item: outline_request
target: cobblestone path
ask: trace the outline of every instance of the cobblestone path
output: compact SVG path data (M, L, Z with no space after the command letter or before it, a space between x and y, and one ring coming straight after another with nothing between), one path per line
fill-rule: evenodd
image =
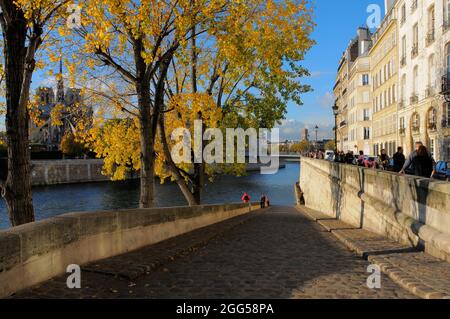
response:
M271 207L264 212L242 217L202 229L138 251L106 260L83 268L81 289L71 290L66 287L66 277L62 276L51 280L38 286L13 296L17 298L390 298L415 298L411 294L399 286L386 276L382 274L381 289L369 289L366 284L368 262L352 253L331 234L299 213L294 207ZM183 251L176 252L176 247L186 247ZM188 243L196 248L187 249ZM221 236L212 236L213 233L221 233Z

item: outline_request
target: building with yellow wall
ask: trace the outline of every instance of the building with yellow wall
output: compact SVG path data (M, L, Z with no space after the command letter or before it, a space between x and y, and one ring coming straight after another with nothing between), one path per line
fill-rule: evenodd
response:
M372 38L373 44L369 53L371 70L372 92L372 126L371 153L378 156L383 148L388 154L392 156L395 152L398 144L397 113L398 66L397 25L396 12L395 8L391 8L378 29L374 34Z

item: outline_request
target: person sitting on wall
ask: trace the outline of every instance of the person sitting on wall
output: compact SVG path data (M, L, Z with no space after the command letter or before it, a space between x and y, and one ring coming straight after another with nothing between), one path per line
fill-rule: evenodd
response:
M377 164L374 158L373 157L369 157L367 161L365 161L365 167L368 168L376 169L377 168Z
M406 171L408 168L412 168L412 171L415 171L414 166L414 158L418 156L418 153L421 148L421 146L424 146L422 142L416 142L415 147L415 151L410 154L402 169L399 173L403 175ZM432 163L433 168L432 170L432 174L428 177L430 178L434 175L435 171L434 171L436 164L436 163L430 152L425 148L430 159Z
M364 153L365 152L361 151L360 150L357 162L357 165L363 167L361 166L365 166L365 158Z
M398 147L397 152L394 154L393 159L393 166L394 172L398 172L397 173L401 171L406 161L405 155L403 153L403 149L402 147Z
M379 167L384 170L388 170L389 166L389 161L390 159L385 149L382 149L379 158Z

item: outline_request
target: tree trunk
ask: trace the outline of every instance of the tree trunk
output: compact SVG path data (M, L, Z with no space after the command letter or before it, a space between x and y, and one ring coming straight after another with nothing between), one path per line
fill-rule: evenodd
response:
M193 190L193 196L197 205L200 205L201 201L203 185L204 184L205 166L203 160L203 144L202 147L202 163L194 163L194 167ZM191 77L192 91L194 94L198 92L197 79L197 58L198 56L196 44L196 28L194 24L191 31L191 73L192 73ZM197 115L197 120L202 120L202 114L200 111ZM202 123L202 131L201 135L203 140L203 136L205 129Z
M148 86L138 83L137 88L138 99L140 114L140 145L141 149L140 160L141 165L140 176L140 195L139 208L151 208L154 204L154 133L152 129L152 119L151 108L150 91Z
M11 225L15 226L35 221L32 201L30 152L29 147L29 116L27 108L32 74L34 70L34 48L31 53L26 46L26 40L27 24L22 12L15 9L2 7L2 11L10 13L14 10L12 17L6 24L6 19L2 19L2 27L4 42L5 74L7 112L6 117L6 126L8 153L8 172L6 182L2 190L2 194L6 200Z
M187 201L189 206L199 205L199 203L195 198L188 186L184 178L181 174L178 168L172 159L168 143L167 142L164 121L164 117L165 116L161 115L159 122L161 141L167 165L172 175Z

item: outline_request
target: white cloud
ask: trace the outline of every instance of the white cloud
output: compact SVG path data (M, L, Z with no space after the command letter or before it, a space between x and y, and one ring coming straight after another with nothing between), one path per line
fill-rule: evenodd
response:
M310 138L315 139L315 133L314 128L316 125L319 127L318 132L318 139L331 139L333 136L333 127L334 125L323 120L315 123L308 122L304 122L299 120L293 119L287 119L282 121L281 125L276 126L280 129L280 140L298 140L302 139L301 132L305 127L309 130Z

